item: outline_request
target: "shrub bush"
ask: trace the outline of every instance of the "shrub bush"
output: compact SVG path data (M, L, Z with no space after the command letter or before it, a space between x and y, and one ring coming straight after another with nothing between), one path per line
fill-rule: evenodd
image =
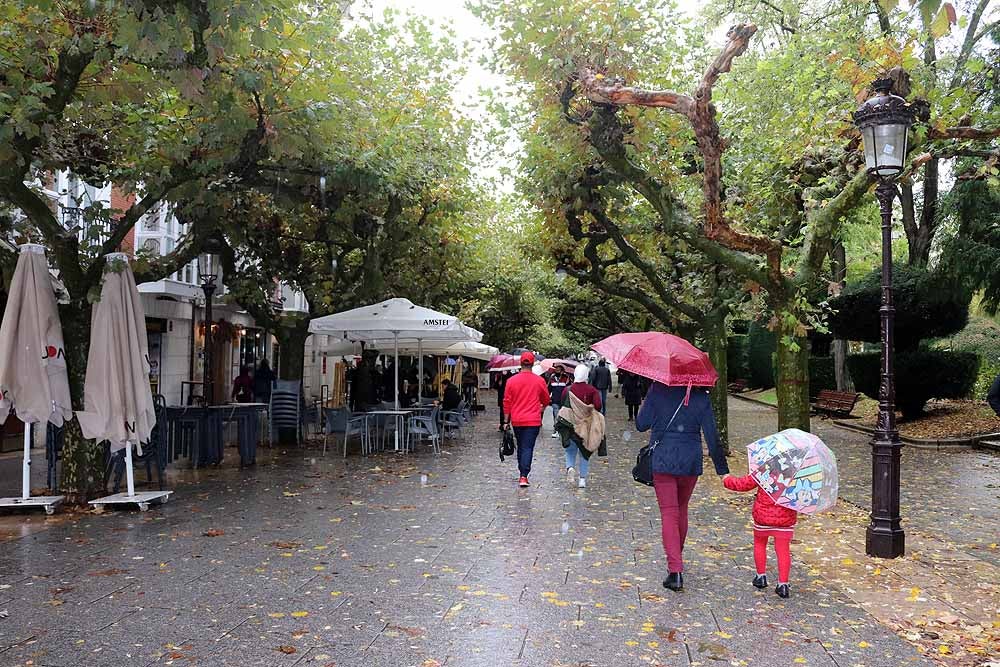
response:
M756 388L769 388L775 385L775 377L773 356L776 350L776 336L762 324L754 322L749 328L747 349L749 377L750 386Z
M727 353L728 375L731 381L738 379L744 379L749 381L748 347L748 336L745 334L735 334L728 337Z
M898 353L895 359L896 405L906 419L911 419L921 415L926 402L932 398L965 398L970 396L974 390L980 367L979 357L973 353L936 350L919 348ZM875 352L850 355L847 360L849 371L857 389L874 399L878 399L880 380L880 353Z
M829 356L815 356L809 358L809 395L811 400L815 399L821 390L836 390L836 382L834 358Z
M980 316L971 317L966 327L952 336L935 340L933 344L934 348L965 352L973 352L979 354L985 363L1000 365L1000 324L989 318Z
M968 308L972 294L954 281L925 269L896 264L894 268L895 338L896 350L914 349L922 339L945 336L964 330L968 320ZM878 342L880 338L881 270L876 270L860 281L850 286L839 296L829 301L833 311L829 321L830 328L838 338L857 341Z
M975 399L985 401L986 397L993 382L1000 373L1000 363L989 363L984 359L981 364L976 382L973 391L973 396Z

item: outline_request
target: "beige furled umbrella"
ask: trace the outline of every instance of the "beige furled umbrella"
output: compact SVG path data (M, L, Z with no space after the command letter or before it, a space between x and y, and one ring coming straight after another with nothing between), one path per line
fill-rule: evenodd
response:
M22 246L13 278L0 332L0 425L4 422L11 408L24 423L50 422L61 427L64 421L73 418L62 331L44 247L27 243Z
M76 413L85 437L99 441L110 441L112 451L119 451L127 442L139 446L148 440L156 421L149 378L148 346L144 311L132 272L128 264L128 256L122 253L107 254L100 300L92 311L92 326L84 393L85 410Z
M101 296L92 313L91 337L84 393L85 410L76 413L85 438L111 442L111 451L126 450L126 470L128 494L119 500L99 499L91 503L101 506L110 502L147 502L138 498L149 494L135 494L132 466L132 447L148 441L156 420L149 378L148 346L144 311L132 272L128 264L128 256L122 253L114 253L106 256ZM167 491L152 494L157 498Z
M58 427L73 416L62 332L44 247L32 244L22 245L0 329L0 424L4 423L11 409L25 423L22 495L21 499L0 499L0 506L25 505L44 506L49 513L63 497L48 496L30 500L30 467L31 424L49 421Z

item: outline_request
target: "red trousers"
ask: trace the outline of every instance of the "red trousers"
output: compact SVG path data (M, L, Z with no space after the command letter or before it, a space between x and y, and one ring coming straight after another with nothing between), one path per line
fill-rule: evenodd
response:
M698 476L681 476L659 473L654 473L653 482L661 517L662 541L668 564L668 573L683 572L683 562L682 553L688 528L688 504L698 479Z
M755 527L753 531L754 537L754 557L757 574L765 574L767 561L767 546L769 537L774 537L774 545L778 566L778 583L789 583L791 563L790 545L793 535L793 529L768 529Z

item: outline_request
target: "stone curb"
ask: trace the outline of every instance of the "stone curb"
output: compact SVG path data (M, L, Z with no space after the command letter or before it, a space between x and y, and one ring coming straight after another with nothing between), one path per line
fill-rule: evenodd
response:
M728 393L729 397L764 406L772 409L777 410L776 406L766 402L762 401L740 394Z
M983 441L988 441L1000 437L998 434L984 434L982 435L958 438L924 439L900 436L900 440L906 444L918 448L939 450L944 449L969 448L978 448ZM833 424L843 429L866 434L873 435L875 430L867 427L838 420L833 420ZM985 448L990 449L989 444Z
M1000 452L1000 433L996 433L960 438L924 439L900 436L900 440L906 444L917 448L937 450L947 449L972 448ZM874 429L841 420L828 420L833 424L843 429L868 435L874 435ZM728 393L730 397L776 410L776 406L741 394Z

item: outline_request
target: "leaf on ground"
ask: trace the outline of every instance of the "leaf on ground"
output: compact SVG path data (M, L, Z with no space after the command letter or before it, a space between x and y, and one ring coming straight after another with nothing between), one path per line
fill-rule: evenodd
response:
M293 646L287 645L280 645L277 650L284 654L288 654L289 655L297 653L297 649Z
M302 544L297 542L291 541L279 541L270 542L270 546L281 549L296 549L302 546Z
M225 535L225 530L216 528L212 528L203 532L203 536L208 537L217 537Z

